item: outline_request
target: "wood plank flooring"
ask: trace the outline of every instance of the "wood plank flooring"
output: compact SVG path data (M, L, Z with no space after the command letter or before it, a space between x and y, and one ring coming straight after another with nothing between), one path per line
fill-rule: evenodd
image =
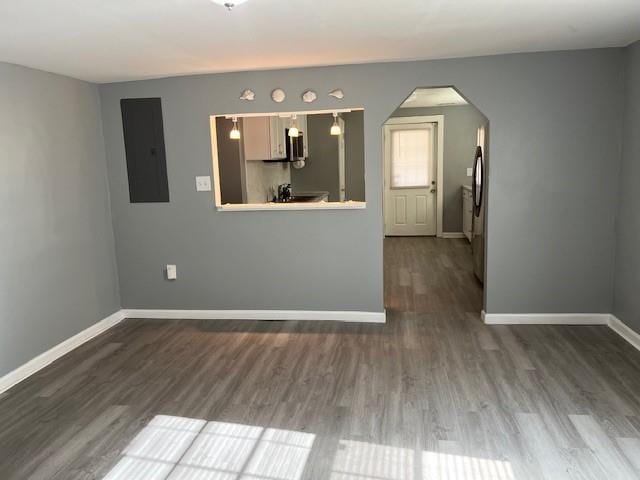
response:
M483 307L483 295L482 286L473 273L470 243L464 239L443 239L432 237L390 237L385 239L384 250L385 308L398 311L424 313L436 313L456 311L479 313Z
M395 238L385 240L387 323L383 325L322 322L273 322L128 320L87 343L0 396L0 479L99 479L290 480L295 479L413 480L640 479L640 353L604 326L485 326L479 319L482 291L472 275L468 247L463 240Z

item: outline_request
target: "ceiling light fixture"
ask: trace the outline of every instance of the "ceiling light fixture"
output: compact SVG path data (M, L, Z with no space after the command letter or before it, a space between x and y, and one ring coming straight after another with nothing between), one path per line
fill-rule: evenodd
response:
M334 120L330 130L330 134L336 136L341 135L342 131L340 126L338 123L338 113L334 111L333 116Z
M241 4L246 2L248 0L211 0L212 2L225 7L230 11L235 7Z
M234 140L238 140L241 138L241 134L237 123L238 120L236 116L232 117L233 127L231 131L230 130L229 138Z
M299 136L299 131L297 127L296 116L296 114L292 114L292 118L291 122L292 124L288 131L288 133L289 137L293 137L295 138Z

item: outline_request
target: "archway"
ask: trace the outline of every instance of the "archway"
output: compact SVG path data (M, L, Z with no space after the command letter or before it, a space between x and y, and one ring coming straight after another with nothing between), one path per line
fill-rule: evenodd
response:
M390 311L425 313L454 312L480 315L485 303L484 287L486 276L486 228L489 157L488 145L489 119L453 86L415 88L383 124L383 140L384 196L383 200L385 308Z

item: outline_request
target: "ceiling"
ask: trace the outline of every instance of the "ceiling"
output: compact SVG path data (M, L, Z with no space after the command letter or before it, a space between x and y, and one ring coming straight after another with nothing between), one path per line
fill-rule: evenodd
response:
M0 61L20 64L96 82L106 82L198 73L401 60L457 57L516 52L624 46L640 38L640 0L283 0L250 0L230 11L207 0L1 0L0 5Z
M419 88L413 91L411 95L404 101L400 108L409 108L428 107L443 106L466 105L467 101L454 89L450 87L445 87L443 88Z

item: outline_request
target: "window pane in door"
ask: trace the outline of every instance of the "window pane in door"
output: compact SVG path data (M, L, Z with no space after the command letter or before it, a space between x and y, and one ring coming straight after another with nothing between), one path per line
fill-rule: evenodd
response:
M431 129L400 129L391 131L391 188L425 187L429 184L428 171L428 166L432 152L432 133Z

